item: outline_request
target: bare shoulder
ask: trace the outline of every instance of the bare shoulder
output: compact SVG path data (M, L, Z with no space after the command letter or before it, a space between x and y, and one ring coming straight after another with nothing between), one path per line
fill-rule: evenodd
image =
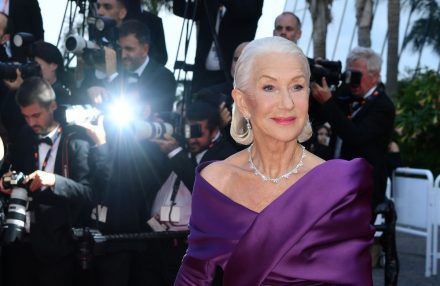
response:
M232 182L234 178L240 170L240 163L242 155L241 156L242 151L233 155L222 161L218 161L210 164L203 169L200 174L204 179L219 191L222 192L228 188L230 182Z
M304 171L307 172L322 164L326 162L326 161L310 152L307 152L304 161Z

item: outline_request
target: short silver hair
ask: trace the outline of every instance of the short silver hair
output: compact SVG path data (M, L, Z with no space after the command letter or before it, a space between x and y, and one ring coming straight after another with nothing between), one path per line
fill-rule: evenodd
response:
M370 73L376 73L380 74L381 71L382 61L381 57L375 51L370 48L362 47L357 47L352 50L351 51L348 56L346 61L346 65L347 67L353 62L362 59L366 60L367 66L367 71Z
M244 49L237 62L234 77L234 88L243 91L247 90L250 86L250 82L252 77L252 73L256 59L261 56L274 53L280 53L289 56L299 57L305 72L305 78L310 79L310 69L307 58L299 47L294 43L282 37L275 36L273 37L267 37L251 41ZM232 138L239 144L248 145L253 142L253 137L252 130L247 128L247 121L241 113L234 103L232 113L231 130L230 130ZM298 141L303 142L309 139L312 134L311 123L308 120L303 130L298 139Z

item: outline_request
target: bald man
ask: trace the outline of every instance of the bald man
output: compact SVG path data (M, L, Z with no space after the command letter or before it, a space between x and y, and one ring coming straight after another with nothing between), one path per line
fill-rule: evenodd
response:
M283 37L295 43L300 39L302 33L301 30L301 23L298 17L294 13L290 12L284 12L278 16L275 20L274 26L273 35Z

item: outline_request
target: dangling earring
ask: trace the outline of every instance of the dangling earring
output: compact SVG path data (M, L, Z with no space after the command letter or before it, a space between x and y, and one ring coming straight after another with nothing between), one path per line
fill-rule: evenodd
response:
M250 125L250 120L247 118L245 118L246 122L246 126L247 130L251 130L252 128L251 123Z

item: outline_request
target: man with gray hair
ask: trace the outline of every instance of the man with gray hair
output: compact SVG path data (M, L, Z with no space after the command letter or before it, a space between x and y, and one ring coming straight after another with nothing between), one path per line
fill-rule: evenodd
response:
M301 23L299 18L295 14L291 12L285 11L276 17L274 25L273 36L278 36L283 37L295 43L300 39L302 33L301 28Z
M385 199L385 195L387 175L386 159L387 149L394 126L395 110L393 103L386 94L383 85L380 80L380 74L382 61L379 55L369 48L357 47L352 50L348 56L346 64L348 71L354 71L362 73L359 84L351 84L347 89L356 101L349 107L350 111L348 116L341 111L331 93L324 77L321 86L314 82L311 87L313 96L321 105L323 114L331 125L334 133L339 137L336 146L336 150L340 149L340 158L349 159L360 157L367 159L374 169L374 189L372 201L373 209Z

